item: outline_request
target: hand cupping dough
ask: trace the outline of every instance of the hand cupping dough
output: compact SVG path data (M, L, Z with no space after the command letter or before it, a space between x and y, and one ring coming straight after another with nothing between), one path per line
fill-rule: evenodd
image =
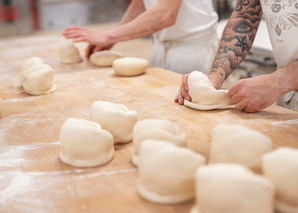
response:
M178 146L186 146L186 135L180 133L178 126L171 122L167 120L157 119L143 119L145 120L138 121L134 127L133 132L133 138L134 150L135 148L132 158L132 163L137 166L138 166L139 162L139 155L140 147L143 142L148 139L153 139L167 141L174 144Z
M123 54L119 52L113 51L102 51L94 53L93 53L90 58L90 62L94 65L102 67L111 67L113 64L114 60L118 59L123 57Z
M78 49L74 44L70 43L64 43L66 44L61 45L59 49L59 58L61 63L65 64L69 64L78 63L82 61L82 59L80 55L80 53Z
M206 75L198 71L194 71L189 74L188 79L188 84L189 90L188 92L193 101L190 102L184 99L184 105L185 105L194 109L201 110L210 110L222 107L228 105L232 104L227 90L219 89L221 90L216 90Z
M90 120L94 121L100 124L102 128L107 130L113 135L115 143L126 143L132 141L132 134L134 126L137 121L137 112L129 109L125 106L121 104L117 104L109 102L101 101L96 101L91 105L90 116Z
M50 93L56 91L57 87L53 82L54 78L54 72L52 68L48 65L43 63L42 59L41 59L37 57L33 57L25 61L23 67L22 71L20 74L20 83L22 86L25 92L32 95L40 95Z
M101 165L109 161L113 158L115 152L114 149L113 136L107 131L100 128L102 127L98 123L86 120L71 118L70 117L63 125L61 129L60 136L60 144L61 148L60 157L61 161L72 166L83 167L89 167Z
M139 75L145 72L145 71L148 66L148 60L142 58L128 57L122 57L124 58L116 59L113 63L113 69L115 73L116 74L122 76L134 76Z
M196 205L192 208L191 213L265 213L273 213L274 193L274 185L266 178L255 174L245 167L241 165L233 164L215 164L213 165L203 166L198 169L196 173Z
M206 160L202 155L196 153L189 149L183 147L179 147L166 141L152 140L146 140L141 146L140 154L139 181L139 185L138 190L140 195L146 199L153 202L165 204L172 204L181 203L193 199L195 191L194 188L194 178L196 169L202 165L205 164Z

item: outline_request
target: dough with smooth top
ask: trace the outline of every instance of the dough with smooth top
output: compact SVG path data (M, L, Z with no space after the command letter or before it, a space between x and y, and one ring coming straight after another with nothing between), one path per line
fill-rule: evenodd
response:
M113 64L114 60L121 58L124 56L122 53L114 51L98 51L100 52L93 53L90 57L90 61L93 65L103 67L111 67Z
M132 134L134 126L137 121L137 111L129 110L125 105L102 101L96 101L91 105L90 116L90 120L94 121L100 124L101 126L112 134L114 138L114 143L126 143L132 141Z
M144 198L154 203L169 204L173 204L182 203L193 199L195 193L194 178L196 169L205 163L206 161L205 157L187 148L177 146L171 143L165 141L153 140L146 140L141 146L140 155L139 178L138 193Z
M133 130L133 136L134 152L132 158L132 163L136 166L138 166L139 162L139 155L140 147L143 142L148 139L151 139L167 141L174 144L178 146L185 147L187 139L185 134L180 133L179 127L172 122L167 120L159 119L143 119L145 120L138 121L135 125L134 129Z
M71 64L78 63L82 61L82 59L80 55L80 53L77 47L72 43L65 43L61 45L59 49L59 58L61 63L66 64Z
M194 71L189 74L187 82L188 82L189 91L188 92L191 98L191 102L184 100L184 105L185 105L191 108L199 110L210 110L219 108L232 104L227 90L219 89L221 90L216 90L206 75L198 71Z
M274 213L274 187L271 181L260 175L256 175L244 166L237 164L213 164L215 165L202 166L197 170L195 179L196 185L196 205L191 209L190 213Z
M24 62L22 71L21 71L19 79L20 79L20 83L26 93L32 95L40 95L50 93L56 91L57 87L54 83L54 72L52 68L48 65L43 63L42 59L41 59L37 57L34 57L29 59Z
M266 177L272 181L275 186L276 190L276 201L275 203L277 211L281 213L298 213L298 149L287 147L282 147L268 153L263 156L263 172Z
M116 74L122 76L134 76L139 75L145 72L146 68L147 68L149 63L147 59L132 57L122 57L124 58L116 59L113 63L113 69L115 73Z
M60 144L61 148L60 157L61 161L69 165L79 167L91 167L101 165L109 161L113 158L115 152L114 149L113 136L107 131L102 129L99 123L81 119L69 118L63 125L61 129L60 136Z
M225 125L221 124L216 126L213 130L212 136L212 140L210 152L210 163L218 163L222 162L231 163L236 163L241 164L255 170L259 171L262 166L262 156L266 153L272 151L272 143L270 139L266 136L259 132L248 128L242 125Z

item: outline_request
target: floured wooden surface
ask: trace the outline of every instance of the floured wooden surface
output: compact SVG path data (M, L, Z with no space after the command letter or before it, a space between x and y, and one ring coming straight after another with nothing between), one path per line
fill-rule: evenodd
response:
M223 110L203 111L197 111L174 103L174 98L178 91L181 79L181 75L157 68L148 68L145 74L134 77L119 77L114 74L111 68L102 68L94 67L87 61L74 65L63 65L59 63L57 51L60 44L65 41L61 36L57 35L30 37L23 39L0 41L0 96L4 101L4 111L0 120L0 213L19 212L25 213L38 212L111 212L188 212L194 203L190 202L184 204L171 206L152 204L140 198L137 192L138 171L130 162L134 144L117 145L114 159L105 165L88 169L70 167L59 161L59 137L60 129L64 121L69 117L88 119L89 112L91 105L94 101L100 100L123 104L130 109L138 112L138 119L151 118L167 119L178 125L181 131L187 135L189 147L208 158L212 131L213 127L217 124L242 124L259 131L270 137L274 144L274 148L282 146L288 146L298 148L298 113L276 106L272 106L258 113L244 113L228 107ZM59 89L54 93L41 96L30 96L24 93L19 87L18 73L21 69L23 61L34 56L40 57L55 70L55 82ZM83 55L85 45L79 43L80 50Z

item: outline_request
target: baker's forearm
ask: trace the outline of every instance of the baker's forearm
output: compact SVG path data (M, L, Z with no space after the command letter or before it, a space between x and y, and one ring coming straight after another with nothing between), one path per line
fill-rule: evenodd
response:
M120 24L124 24L129 22L133 20L138 16L144 12L145 10L145 9L144 5L143 0L132 0L127 9L120 23Z
M245 1L241 0L238 0L235 8L223 32L220 43L218 51L213 62L211 70L209 74L209 78L217 79L212 82L219 85L216 87L220 87L224 80L231 74L233 70L237 68L241 62L247 55L253 43L261 18L262 13L260 4L259 0L249 0Z

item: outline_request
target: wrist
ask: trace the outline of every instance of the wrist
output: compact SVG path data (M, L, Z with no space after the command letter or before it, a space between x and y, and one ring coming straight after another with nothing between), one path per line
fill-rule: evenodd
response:
M224 77L218 73L216 72L211 72L207 75L212 84L216 89L220 89L224 81Z

